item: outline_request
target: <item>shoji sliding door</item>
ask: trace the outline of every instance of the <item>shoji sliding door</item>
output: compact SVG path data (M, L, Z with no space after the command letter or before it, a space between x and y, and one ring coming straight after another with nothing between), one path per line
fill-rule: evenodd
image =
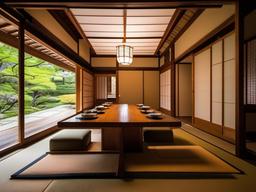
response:
M223 121L222 114L222 109L223 91L222 93L223 87L223 82L222 84L223 76L223 50L223 42L221 41L219 41L213 45L212 48L212 66L211 64L212 72L212 98L212 114L211 119L212 117L212 123L213 123L220 126L222 125L222 119Z
M234 142L235 138L235 74L235 34L233 33L215 42L207 48L194 56L194 100L193 98L194 106L194 114L193 118L195 126L217 136L228 140Z
M235 128L235 77L235 34L233 34L224 39L224 131L223 135L229 137L229 135L228 135L231 130Z
M210 62L210 53L211 55L210 49L208 49L204 51L195 56L194 61L195 62L194 69L194 104L194 116L202 120L209 121L210 121Z
M171 111L171 71L169 68L168 70L160 74L160 108L169 111Z

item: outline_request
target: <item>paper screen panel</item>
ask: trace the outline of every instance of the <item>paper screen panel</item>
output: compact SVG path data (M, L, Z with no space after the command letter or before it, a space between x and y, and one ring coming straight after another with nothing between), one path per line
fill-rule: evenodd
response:
M224 39L224 90L224 126L227 127L231 128L235 128L235 104L236 96L235 98L236 92L236 76L235 55L235 37L234 33Z
M164 109L169 110L171 109L171 78L170 69L160 74L160 107Z
M216 64L212 65L212 122L216 124L221 125L222 123L222 63L218 63L220 64Z
M194 89L195 99L195 113L195 117L208 121L210 121L210 49L208 49L195 56L194 61L194 85L195 91Z

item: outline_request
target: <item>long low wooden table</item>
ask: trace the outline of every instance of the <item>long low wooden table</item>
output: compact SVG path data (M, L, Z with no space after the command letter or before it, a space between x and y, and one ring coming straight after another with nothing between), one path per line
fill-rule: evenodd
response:
M82 128L87 129L102 128L102 150L105 151L109 150L114 151L120 151L120 173L124 172L123 171L123 152L138 152L142 151L143 147L143 138L142 127L154 127L158 128L165 127L180 127L182 122L172 117L164 114L162 119L153 119L147 118L144 114L140 112L136 105L120 104L113 104L110 108L105 110L105 114L99 114L97 119L89 120L81 120L77 118L81 115L79 114L59 122L58 125L61 128Z

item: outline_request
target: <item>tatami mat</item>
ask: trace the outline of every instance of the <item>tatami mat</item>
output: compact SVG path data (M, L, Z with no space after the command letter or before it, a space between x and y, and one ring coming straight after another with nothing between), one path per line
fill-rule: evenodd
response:
M126 155L125 160L126 171L131 172L156 172L179 173L208 173L206 174L215 173L240 173L240 171L236 169L227 163L211 153L199 146L149 146L147 152L143 153L135 153Z
M48 146L49 140L52 136L49 137L35 144L30 146L8 158L4 160L0 163L0 191L5 192L82 192L86 191L91 192L121 192L159 192L157 191L166 192L196 192L200 191L209 192L225 192L229 191L236 192L252 191L255 187L256 167L243 160L200 139L180 129L174 129L174 135L176 139L178 137L179 145L187 145L187 141L190 143L201 146L212 153L217 155L221 158L230 163L244 172L244 174L232 174L233 178L213 177L200 177L200 179L196 178L180 177L169 179L142 178L138 179L129 179L125 180L121 179L71 179L45 180L9 180L11 174L20 169L33 160L49 150Z
M81 177L115 176L118 170L118 166L119 156L118 154L46 154L31 164L22 169L16 173L12 175L12 178L49 178L70 178L82 176Z

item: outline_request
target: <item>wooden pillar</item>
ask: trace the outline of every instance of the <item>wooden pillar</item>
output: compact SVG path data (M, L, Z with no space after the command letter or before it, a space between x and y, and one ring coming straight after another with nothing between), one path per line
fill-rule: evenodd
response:
M245 142L245 128L246 130L245 123L244 100L244 64L243 66L244 58L243 52L244 32L244 11L243 4L241 0L237 0L236 3L236 15L235 20L236 42L236 155L240 157L244 156L246 151Z
M82 71L81 67L77 65L76 68L75 73L76 71L76 111L78 112L82 110L83 101L82 98L82 85L83 87L82 78L83 78Z
M19 97L18 106L19 113L18 117L19 133L19 139L20 143L23 143L24 141L25 134L24 117L25 113L24 96L24 55L25 57L24 48L24 25L23 21L20 21L19 26L19 47L18 45L19 51L19 60L18 58L19 64L19 89L18 93Z
M171 51L169 54L170 54L168 59L170 59L171 65L171 116L175 116L176 108L176 102L175 98L176 94L176 71L175 60L174 62L175 58L175 48L173 43L170 47Z

